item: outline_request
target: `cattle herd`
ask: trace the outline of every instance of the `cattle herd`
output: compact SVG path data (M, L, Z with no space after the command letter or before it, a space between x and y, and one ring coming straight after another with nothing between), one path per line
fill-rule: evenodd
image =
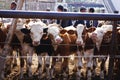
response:
M26 74L28 78L31 78L33 80L107 80L108 69L106 67L106 60L109 59L109 55L111 50L110 44L111 46L112 37L112 33L113 25L111 24L102 24L101 26L97 27L92 27L88 28L82 24L78 24L76 27L70 26L63 28L59 25L55 23L47 25L44 23L39 19L18 19L15 31L10 46L9 44L10 49L8 53L9 58L6 59L5 68L3 73L4 77L4 78L9 77L9 76L12 72L13 69L18 65L17 60L18 56L20 61L19 66L20 64L19 72L19 76L17 76L19 79L24 80ZM5 51L3 48L8 32L8 31L11 26L11 22L5 22L7 19L0 22L0 55L2 55L3 51ZM118 80L120 69L119 71L120 65L120 63L119 58L114 60L114 71L116 74L113 80ZM33 74L32 66L33 54L36 54L38 58L38 65L36 71L35 70ZM70 59L69 55L74 55L74 63L73 61L74 67L71 74L69 70L70 69L69 65ZM119 49L120 40L120 29L118 26L116 31L117 37L116 41L118 46L118 51L120 48ZM61 66L58 66L62 69L59 72L55 67L58 62L61 62ZM99 70L100 68L99 75L97 70L97 68L99 62ZM47 73L46 74L47 77L42 77L43 73ZM25 65L26 66L26 70L24 70ZM83 69L84 68L87 70L83 71ZM36 77L38 78L34 78L34 76ZM13 53L16 52L16 54ZM115 54L118 55L120 54ZM12 79L15 80L17 79Z

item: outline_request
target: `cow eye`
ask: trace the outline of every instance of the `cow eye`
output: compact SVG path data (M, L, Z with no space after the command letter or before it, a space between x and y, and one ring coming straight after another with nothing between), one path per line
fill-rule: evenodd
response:
M74 30L70 30L66 32L71 35L76 33L75 32Z
M64 29L60 31L60 34L64 34L68 31Z

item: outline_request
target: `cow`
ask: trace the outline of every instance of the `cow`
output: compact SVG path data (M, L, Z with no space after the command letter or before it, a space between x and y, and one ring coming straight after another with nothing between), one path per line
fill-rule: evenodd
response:
M93 65L92 64L92 59L94 51L94 45L95 45L91 37L92 33L93 32L97 29L94 27L87 28L83 25L81 24L80 23L78 27L77 25L77 33L78 37L76 42L77 42L78 47L79 45L79 51L77 51L78 56L78 60L77 67L78 67L77 74L76 74L78 77L79 80L82 76L81 75L81 71L80 71L83 65L82 61L82 57L80 57L84 55L84 58L87 62L87 78L90 78L91 76L91 69Z
M20 42L21 46L21 49L23 50L18 50L23 52L20 52L20 54L21 56L25 56L27 52L29 55L30 56L32 56L34 47L39 46L40 48L40 42L42 42L45 40L41 41L42 37L43 39L44 32L43 34L44 29L46 29L49 30L47 32L48 34L47 35L49 34L53 36L49 38L53 38L52 39L53 42L58 44L59 43L63 40L62 39L59 35L59 29L60 29L58 25L54 24L52 24L48 25L49 28L47 29L47 28L47 26L43 23L39 20L28 20L26 21L26 25L23 26L24 22L24 21L19 19L17 25L15 32L15 38L18 38L19 42L18 45ZM23 72L23 68L24 64L23 65L24 61L23 63L24 60L22 58L20 59L21 61L21 65L22 69L21 67L21 72ZM6 25L8 24L4 25L7 26L4 28L8 29L4 32L7 34L8 30L11 25L11 24ZM30 63L31 66L31 62L32 58L30 57L29 56L27 62ZM1 38L0 39L2 39L4 42L6 38L5 35L1 35L1 37L3 36L5 37ZM31 72L31 70L29 67L29 72ZM51 39L48 39L48 43L49 42ZM49 55L51 54L48 50ZM11 42L15 42L13 41L17 39L15 39ZM2 47L5 45L1 45ZM36 52L38 50L37 48ZM21 76L22 78L22 73ZM17 43L16 41L15 43ZM41 63L40 61L39 63ZM30 76L30 73L29 74Z
M25 28L20 29L21 32L24 33L24 36L29 38L25 39L23 39L23 43L22 45L23 49L22 47L23 51L22 54L23 56L27 54L25 53L29 53L29 56L32 56L34 47L35 49L37 54L40 54L42 52L47 52L49 56L52 54L53 48L48 46L51 45L53 42L58 44L59 43L63 40L62 39L59 35L59 29L60 29L58 25L54 24L47 25L49 26L47 28L46 26L44 27L43 23L41 26L41 23L35 22L33 23L31 23L29 24L30 30ZM29 57L28 61L29 65L29 76L31 76L31 68L30 68L32 60L32 57ZM41 57L38 57L39 61L39 65L40 65L42 64L41 59ZM24 63L21 67L22 67L21 72L23 71L23 67ZM44 35L46 34L47 37L44 38ZM22 77L23 73L22 75L21 73L21 79ZM44 31L48 31L45 33L44 32ZM43 47L46 47L44 50ZM22 37L18 39L24 38ZM42 43L43 45L40 44ZM43 44L45 43L46 45ZM48 49L49 48L51 49Z
M77 46L75 45L77 37L76 34L76 28L75 28L71 26L71 27L61 29L60 32L60 37L64 40L59 44L58 44L56 49L55 52L55 56L59 55L62 56L68 56L72 54L75 54L77 50ZM62 72L61 70L62 74L66 74L62 76L64 77L62 78L67 78L68 80L68 73L69 75L68 66L68 58L65 57L63 62L62 63L62 67L61 68ZM53 59L52 68L54 68L55 64L56 64L56 58ZM57 59L58 61L60 58Z
M112 34L112 30L113 26L111 25L102 25L101 27L95 28L97 29L93 32L92 33L91 37L93 41L95 44L94 55L103 55L108 56L110 53L110 47ZM104 75L105 69L104 71L105 64L105 60L106 62L107 57L103 57L102 60L101 67L101 71L100 78L104 79Z
M82 58L80 57L84 55L82 54L83 50L92 49L87 46L93 44L91 37L90 39L89 36L88 32L90 33L96 29L94 28L88 28L90 29L85 28L85 26L81 24L77 26L77 28L75 28L71 26L67 27L60 31L60 34L63 39L63 42L59 45L58 46L56 52L56 54L60 54L60 56L69 56L71 54L75 53L75 56L76 54L79 58L78 59L78 63L75 64L78 66L75 66L79 68L78 69L77 76L81 76L79 74L79 72L83 65L82 62ZM68 71L68 58L64 58L64 61L62 65L63 74L69 74ZM66 77L67 77L67 75L63 76ZM86 42L86 46L85 44Z
M10 74L12 69L15 68L13 67L17 65L15 64L17 64L15 59L14 59L15 55L13 53L15 50L20 49L21 49L21 46L18 44L20 43L17 37L15 36L17 35L13 35L13 38L10 44L10 45L5 46L5 43L6 39L8 32L7 34L8 30L9 29L4 28L0 28L0 51L1 49L0 54L2 56L5 54L2 54L4 50L6 54L7 53L8 53L7 57L10 56L14 56L14 57L10 57L6 59L5 65L4 69L5 69L3 73L4 75L2 76L6 76ZM5 48L9 48L9 52L5 50Z
M113 76L113 79L119 80L119 75L118 75L120 71L119 66L120 67L120 62L119 61L120 61L118 54L119 55L120 46L119 45L120 45L120 42L119 41L120 41L120 28L118 26L116 31L116 38L115 41L116 41L116 47L117 49L116 49L116 53L114 53L115 54L115 58L114 58L114 66L113 66L113 71L115 75ZM109 53L104 55L108 55L110 52L111 51L111 46L110 45L111 45L111 41L112 41L112 31L108 31L105 34L103 40L104 43L106 42L105 47L104 49L107 49L102 51L106 51L106 53ZM104 67L105 67L105 60L102 60L104 62L101 64L101 70L105 71ZM106 74L103 72L103 74ZM101 49L102 50L103 48ZM104 52L105 53L105 52Z

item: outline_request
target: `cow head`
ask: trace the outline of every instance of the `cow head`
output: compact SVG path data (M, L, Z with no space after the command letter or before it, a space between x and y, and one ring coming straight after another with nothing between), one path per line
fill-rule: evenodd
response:
M84 25L80 24L78 24L77 27L77 33L78 37L76 41L77 44L79 45L83 45L83 41L82 34L85 27Z
M57 42L58 44L62 42L64 40L60 37L59 33L60 35L60 27L56 24L49 24L48 27L48 33L52 34L52 35L56 44Z
M43 35L43 26L39 23L31 23L29 24L30 28L31 29L27 29L25 28L20 30L25 34L30 34L32 41L33 46L38 46L40 43L40 41Z
M92 33L91 37L93 41L93 42L97 43L97 42L101 43L104 35L105 33L103 29L98 27L99 28L95 28L97 29L93 32Z

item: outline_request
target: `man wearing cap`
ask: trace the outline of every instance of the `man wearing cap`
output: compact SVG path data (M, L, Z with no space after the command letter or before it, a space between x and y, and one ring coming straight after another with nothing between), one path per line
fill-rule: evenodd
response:
M85 20L77 20L73 26L75 27L79 24L81 24L85 25ZM81 13L86 12L86 9L83 5L80 9L80 12L83 12Z
M15 10L17 6L17 4L14 0L11 4L10 8L11 10Z
M60 24L63 28L69 26L73 25L71 24L73 23L69 20L60 19L62 20L57 20L57 24ZM66 12L68 10L64 10L66 9L61 5L60 4L57 8L57 11L60 12Z
M98 20L86 20L86 26L87 28L92 27L97 27L98 25ZM94 8L89 8L88 12L89 10L89 13L94 13L95 12Z

